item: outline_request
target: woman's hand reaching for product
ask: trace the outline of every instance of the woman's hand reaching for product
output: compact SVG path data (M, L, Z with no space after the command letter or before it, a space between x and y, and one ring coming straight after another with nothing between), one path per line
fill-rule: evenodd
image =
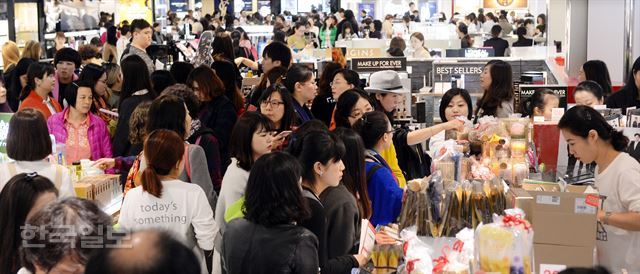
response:
M459 131L463 131L465 122L459 119L453 119L445 123L446 127L446 130L451 130L453 129Z
M98 160L91 166L98 168L102 170L105 170L110 169L115 167L115 159L113 158L102 158Z
M244 61L245 58L243 57L238 57L236 58L235 58L234 62L237 67L241 67L240 66Z
M376 243L382 245L391 245L396 244L396 240L383 231L380 231L376 233L375 238Z

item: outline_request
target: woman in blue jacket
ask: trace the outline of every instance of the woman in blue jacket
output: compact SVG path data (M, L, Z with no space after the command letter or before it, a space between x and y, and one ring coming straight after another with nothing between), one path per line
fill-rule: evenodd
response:
M387 162L380 156L379 152L389 148L393 142L393 134L394 130L385 114L381 112L375 111L364 114L362 118L354 124L354 129L361 135L366 149L366 161L365 166L369 198L370 198L373 211L370 221L374 226L392 223L397 219L400 213L404 191L403 189L399 187Z

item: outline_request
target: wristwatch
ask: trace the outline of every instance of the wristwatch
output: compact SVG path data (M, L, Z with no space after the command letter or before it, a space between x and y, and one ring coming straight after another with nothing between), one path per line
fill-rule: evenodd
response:
M605 215L603 219L603 223L606 225L609 225L609 219L612 214L612 212L605 212Z

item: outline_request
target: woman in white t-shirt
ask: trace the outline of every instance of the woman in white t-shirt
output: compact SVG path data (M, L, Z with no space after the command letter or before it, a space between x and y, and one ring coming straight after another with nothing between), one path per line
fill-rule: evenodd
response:
M51 161L49 156L52 154L52 141L48 129L46 120L40 111L31 108L27 108L19 111L13 115L10 121L8 131L12 133L7 135L6 145L7 155L13 161L0 164L0 190L2 190L6 183L14 176L21 173L29 173L34 172L52 181L58 190L60 198L75 197L75 193L69 170L63 166Z
M207 269L204 263L205 254L209 255L213 248L216 231L214 222L213 213L203 189L199 185L184 182L177 179L183 170L182 160L185 148L183 138L173 131L160 129L150 133L145 142L143 151L147 166L142 174L141 185L129 191L125 198L120 211L119 224L126 230L137 230L151 228L167 230L172 233L185 244L192 248L202 263L203 274Z
M640 252L640 176L640 164L628 154L623 151L627 148L628 138L608 124L602 115L591 107L585 106L575 106L565 113L558 125L569 146L569 151L580 161L589 163L595 161L597 165L595 179L595 184L600 194L606 196L603 204L603 208L598 210L597 218L604 226L607 236L605 242L599 239L597 243L599 264L606 267L613 273L620 273L624 268L630 273L636 273L640 267L640 261L637 256Z

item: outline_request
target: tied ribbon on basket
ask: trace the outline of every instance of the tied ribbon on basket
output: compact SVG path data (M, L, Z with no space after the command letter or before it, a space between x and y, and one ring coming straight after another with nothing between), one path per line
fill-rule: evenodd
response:
M505 227L516 227L522 225L522 226L525 230L530 231L531 229L531 225L525 220L523 220L521 215L519 214L515 214L517 215L505 215L502 220Z
M464 244L461 240L457 240L454 244L452 249L447 245L444 246L441 252L442 254L441 256L433 260L434 265L432 271L432 273L442 273L449 262L448 258L448 252L449 254L451 250L452 251L462 252Z
M409 274L411 274L415 268L415 263L421 259L412 259L407 262L406 269Z

